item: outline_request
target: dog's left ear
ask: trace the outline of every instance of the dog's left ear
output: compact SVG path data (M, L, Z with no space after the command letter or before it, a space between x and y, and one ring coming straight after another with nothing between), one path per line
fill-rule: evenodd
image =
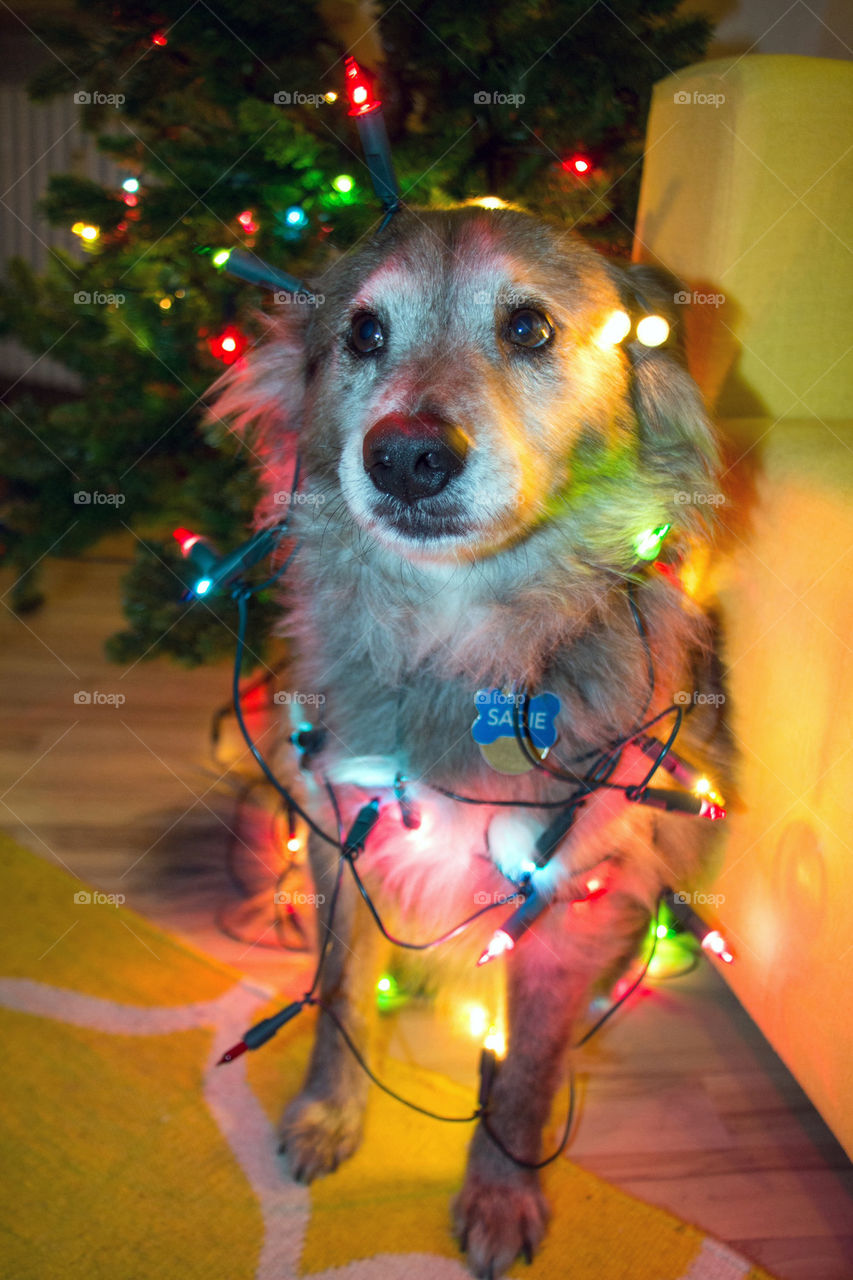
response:
M619 283L626 309L633 320L631 333L623 345L632 367L631 393L640 433L640 441L644 459L653 470L664 472L681 490L707 492L712 488L719 470L719 455L716 440L699 389L687 370L679 297L682 289L677 279L661 268L640 264L619 270ZM666 341L658 347L645 346L636 336L636 325L644 315L660 315L668 322L670 333Z

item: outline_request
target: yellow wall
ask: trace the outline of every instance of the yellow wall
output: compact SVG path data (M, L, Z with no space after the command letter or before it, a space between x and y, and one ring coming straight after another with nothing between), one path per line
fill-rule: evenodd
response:
M730 717L740 758L740 793L730 813L724 861L714 889L725 896L718 916L738 955L725 976L745 1006L853 1155L853 599L853 352L848 317L853 289L853 164L849 123L853 116L853 65L813 58L753 56L697 65L657 85L648 131L635 258L664 264L684 281L695 301L687 315L691 365L718 417L731 455L734 500L721 508L728 546L715 562L726 637Z

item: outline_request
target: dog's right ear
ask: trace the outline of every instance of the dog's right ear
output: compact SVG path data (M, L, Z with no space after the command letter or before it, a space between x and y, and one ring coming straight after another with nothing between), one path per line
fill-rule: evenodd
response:
M252 348L225 372L210 389L206 422L212 433L232 431L241 437L259 465L260 480L266 495L289 490L305 408L305 353L306 307L293 306L285 319L259 317L264 332ZM282 517L279 505L276 512L262 513Z
M631 366L631 396L638 423L642 455L648 466L661 477L662 481L681 491L705 495L718 487L719 454L717 442L698 387L687 370L684 350L678 280L663 269L643 264L616 268L616 283L632 322L632 333L622 344ZM639 341L635 325L646 315L663 316L670 328L670 335L662 345L650 347ZM717 510L698 496L682 515L683 522L705 523Z

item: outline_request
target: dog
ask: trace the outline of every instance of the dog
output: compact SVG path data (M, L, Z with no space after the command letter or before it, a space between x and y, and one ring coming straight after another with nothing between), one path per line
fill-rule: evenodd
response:
M543 1157L543 1135L575 1026L598 982L611 980L635 957L660 890L691 883L710 858L712 824L631 801L624 789L646 777L651 761L630 736L677 701L692 703L677 742L679 755L727 777L729 746L721 718L714 620L680 586L674 566L713 540L720 465L717 443L678 341L676 282L655 269L611 263L571 233L518 210L470 205L447 210L400 210L374 238L332 264L312 302L289 306L255 351L225 376L214 412L244 434L258 460L265 493L260 522L280 521L287 500L299 549L287 580L285 629L293 640L293 686L319 699L304 760L308 811L326 833L349 828L369 798L379 798L379 816L355 864L375 904L404 939L427 940L525 884L534 844L593 760L610 759L609 785L587 790L542 874L550 905L497 964L505 967L509 1044L471 1142L464 1182L453 1208L455 1230L475 1276L499 1276L522 1253L530 1259L545 1233L548 1211L535 1166ZM352 876L342 875L322 976L316 1038L303 1090L285 1111L281 1135L293 1176L305 1182L335 1169L358 1146L369 1083L335 1026L335 1017L368 1058L381 939ZM448 971L473 973L479 953L511 906L481 917L435 954ZM521 695L554 695L556 742L549 750L524 733ZM326 913L339 867L339 849L312 832L309 864ZM637 536L670 525L661 571L637 556ZM662 346L643 345L633 330L650 311L665 316L673 330ZM498 754L471 733L484 705L505 723ZM622 341L613 338L612 317L622 312L632 327ZM576 889L582 876L605 891L584 901ZM301 487L289 493L297 454ZM658 721L661 743L674 722Z

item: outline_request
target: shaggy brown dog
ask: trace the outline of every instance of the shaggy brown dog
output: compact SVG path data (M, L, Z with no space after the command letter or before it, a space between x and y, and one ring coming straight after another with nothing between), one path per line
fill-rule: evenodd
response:
M671 578L639 560L634 544L641 532L672 522L666 553L671 562L708 538L718 454L698 395L673 340L658 348L607 341L604 326L614 311L664 311L674 326L673 283L643 268L616 268L571 236L515 210L466 209L399 214L373 242L335 263L314 306L292 304L258 351L228 376L216 412L251 430L269 496L262 519L280 519L298 449L303 481L292 519L302 544L293 569L288 626L295 643L294 685L301 698L326 699L312 719L324 743L311 760L310 810L326 832L336 828L323 778L332 781L346 830L368 798L381 796L380 817L356 865L395 931L411 941L428 940L523 881L533 842L554 817L554 802L578 794L577 782L617 743L676 700L692 704L676 747L681 755L720 771L725 759L710 622ZM534 1165L576 1019L596 982L633 956L662 885L684 886L702 865L709 824L630 802L622 788L643 780L651 763L633 742L614 755L609 787L594 789L577 808L574 825L538 877L553 902L507 957L508 1048L489 1101L489 1130L478 1124L455 1211L456 1227L475 1275L496 1275L540 1243L547 1212ZM283 1140L294 1176L306 1181L334 1169L358 1145L368 1084L329 1016L321 1012L308 1078L283 1118ZM558 739L545 765L512 775L492 768L471 735L477 690L520 690L559 696ZM349 875L343 877L321 996L368 1055L378 933ZM503 906L452 942L456 962L472 970L486 940L513 908ZM309 853L316 886L328 902L339 862L336 848L312 834ZM405 827L392 787L399 774L422 811L419 829ZM578 877L593 871L607 892L579 907ZM439 788L482 801L463 804ZM673 719L656 726L665 739Z

